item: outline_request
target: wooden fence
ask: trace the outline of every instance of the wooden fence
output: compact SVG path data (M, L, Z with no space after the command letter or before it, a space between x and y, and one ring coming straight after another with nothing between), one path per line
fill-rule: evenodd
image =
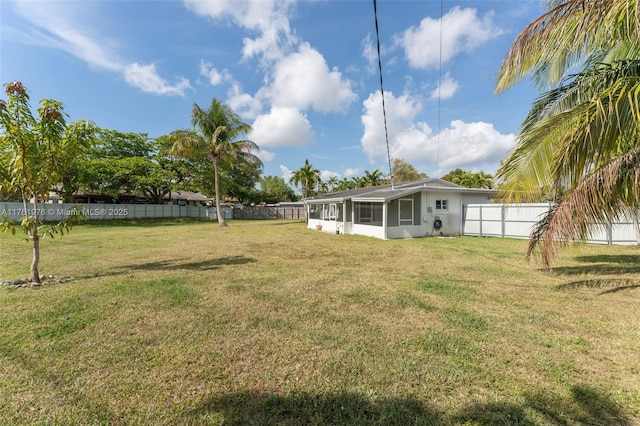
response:
M306 211L305 207L280 207L266 206L264 207L251 207L235 208L233 211L233 215L234 219L242 219L246 220L261 219L306 219Z

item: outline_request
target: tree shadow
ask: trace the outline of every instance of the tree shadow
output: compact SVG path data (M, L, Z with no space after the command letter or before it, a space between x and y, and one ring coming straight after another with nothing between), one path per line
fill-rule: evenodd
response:
M560 396L539 392L525 395L524 402L520 404L510 403L499 403L472 405L463 409L461 413L452 419L454 423L505 424L530 425L594 425L607 426L611 425L628 426L635 424L633 419L614 401L610 397L593 387L582 385L576 385L571 388L571 398L567 399Z
M77 226L89 225L93 227L144 227L144 228L176 226L188 224L199 224L207 221L209 219L184 217L176 217L168 218L150 218L128 219L90 219L81 223ZM212 224L217 224L217 221L212 221Z
M604 278L582 279L557 286L557 290L575 290L584 288L595 289L606 289L599 294L607 294L625 290L631 290L640 288L640 281L624 277L640 274L640 256L634 255L592 255L590 256L580 256L575 259L581 262L589 265L559 267L553 268L552 273L556 275L575 276L593 275L610 276L617 276L620 278Z
M571 388L571 397L550 396L544 393L525 394L524 402L518 403L509 401L485 404L472 404L462 408L458 413L447 413L435 408L426 402L415 398L372 398L353 393L321 394L302 392L285 395L247 391L242 391L213 397L182 416L179 422L192 424L200 422L204 419L214 420L219 424L230 425L389 425L507 424L512 425L570 425L579 424L632 426L634 420L617 404L606 395L589 386L578 385Z
M582 263L586 263L589 265L560 267L553 267L552 272L559 275L581 275L585 274L608 275L633 274L640 273L640 256L632 255L595 255L591 256L582 256L576 257L576 260Z
M203 419L213 419L220 420L220 424L227 425L366 425L374 424L405 425L419 424L430 425L440 424L441 415L417 399L387 398L373 399L353 393L317 394L303 392L284 395L246 391L241 391L212 398L184 415L178 422L191 424L197 423Z
M583 288L596 289L607 289L598 294L608 294L626 290L632 290L640 288L640 282L628 279L592 279L590 280L582 280L556 286L558 290L575 290Z
M256 259L243 256L229 256L225 257L193 262L185 262L180 259L164 260L145 263L122 265L118 268L128 270L188 270L192 271L199 270L211 270L218 269L223 266L240 265L257 262Z
M274 222L268 224L271 226L281 226L286 225L297 224L306 223L306 219L273 219Z

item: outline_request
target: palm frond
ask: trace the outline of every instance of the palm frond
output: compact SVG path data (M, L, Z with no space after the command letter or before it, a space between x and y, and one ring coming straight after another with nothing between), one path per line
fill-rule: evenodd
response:
M167 142L172 145L169 154L181 157L188 158L200 157L206 152L208 145L206 140L196 131L189 129L173 131L167 138Z
M576 240L584 240L590 235L596 225L611 222L621 215L637 211L640 200L640 146L624 154L611 160L594 171L580 182L578 186L566 194L561 201L552 207L549 211L535 226L531 233L527 256L530 257L539 244L543 245L541 252L543 266L548 267L557 254L559 248L563 247Z
M544 88L560 82L570 68L583 61L590 62L589 58L594 54L601 58L607 56L612 60L627 57L628 50L620 48L621 44L628 46L637 46L639 25L639 4L633 0L560 0L549 2L549 11L531 23L519 34L505 58L498 72L495 92L499 93L511 87L528 75L532 75L538 87Z

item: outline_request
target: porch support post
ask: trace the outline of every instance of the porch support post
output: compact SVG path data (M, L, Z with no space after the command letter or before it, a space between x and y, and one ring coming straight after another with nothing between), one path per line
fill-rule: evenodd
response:
M347 203L346 201L342 201L342 233L345 234L346 226L346 217Z
M384 240L387 240L387 216L388 204L385 200L385 202L383 202L383 209L382 213L383 213L382 217L383 233Z

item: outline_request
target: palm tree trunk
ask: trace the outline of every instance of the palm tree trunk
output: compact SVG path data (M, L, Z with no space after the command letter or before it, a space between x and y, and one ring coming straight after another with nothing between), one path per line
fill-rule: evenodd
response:
M215 195L215 199L217 215L219 226L223 227L227 227L228 225L225 220L222 213L220 203L219 179L219 170L218 157L214 157L213 161L214 165L214 175Z

